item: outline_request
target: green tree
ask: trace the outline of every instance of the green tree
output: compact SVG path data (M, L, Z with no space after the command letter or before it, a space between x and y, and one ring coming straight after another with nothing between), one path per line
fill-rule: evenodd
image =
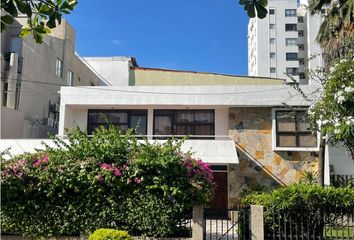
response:
M14 18L18 16L20 13L25 14L28 18L27 25L23 26L20 36L25 37L32 33L34 38L37 43L41 43L43 40L43 36L51 32L50 29L55 28L57 24L61 24L62 14L70 14L74 9L77 4L77 0L42 0L38 1L34 0L1 0L1 8L3 12L1 19L1 32L5 30L7 26L14 22Z
M347 53L353 52L354 46L354 0L340 0L336 1L328 0L309 0L309 9L312 15L324 10L325 14L322 22L316 39L322 48L323 49L323 53L327 68L331 67L330 66L336 59L346 57Z

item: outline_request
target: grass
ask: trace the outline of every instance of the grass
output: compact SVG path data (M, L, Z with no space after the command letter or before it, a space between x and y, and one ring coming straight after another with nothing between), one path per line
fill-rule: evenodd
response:
M324 237L330 237L351 238L351 240L354 236L354 234L353 227L347 228L349 227L340 227L342 226L334 227L330 227L326 226L324 229Z

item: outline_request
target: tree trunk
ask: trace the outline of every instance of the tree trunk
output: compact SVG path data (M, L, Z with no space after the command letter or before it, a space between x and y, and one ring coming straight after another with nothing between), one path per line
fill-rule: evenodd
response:
M323 186L324 186L324 174L325 156L325 140L324 140L321 135L320 139L319 154L319 158L318 175L318 180L320 185Z

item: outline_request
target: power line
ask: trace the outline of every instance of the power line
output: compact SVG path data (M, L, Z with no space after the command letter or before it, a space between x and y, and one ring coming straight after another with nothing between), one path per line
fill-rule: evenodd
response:
M257 91L237 92L233 92L205 93L192 93L172 92L163 92L155 91L157 92L149 91L139 91L133 90L113 89L95 87L79 86L76 87L79 88L84 88L92 90L98 90L107 91L120 92L133 93L152 94L172 95L197 95L195 96L202 95L237 95L248 94L266 92L285 90L287 89L282 88L270 89Z

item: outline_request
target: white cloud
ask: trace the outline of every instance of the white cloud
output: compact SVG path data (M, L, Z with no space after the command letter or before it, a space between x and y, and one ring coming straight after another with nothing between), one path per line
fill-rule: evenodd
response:
M111 42L111 43L115 45L122 45L123 43L121 40L113 39L109 41Z

